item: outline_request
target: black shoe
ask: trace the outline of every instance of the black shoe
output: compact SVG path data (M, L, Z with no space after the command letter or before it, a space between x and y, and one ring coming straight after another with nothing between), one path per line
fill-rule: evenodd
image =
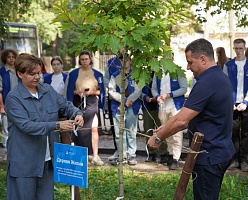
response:
M242 162L241 165L241 170L244 172L248 172L248 163L246 162Z
M118 165L119 163L118 158L113 158L115 159L109 160L109 163L112 165Z
M150 154L149 157L146 158L145 162L156 162L156 154Z
M175 160L173 160L171 165L169 167L170 170L179 170L184 168L181 166L179 161Z
M168 157L167 166L170 166L172 164L173 160L173 156L171 155L166 156Z
M112 165L117 165L121 162L119 162L119 158L116 158L112 160L109 160L109 163ZM123 158L123 164L127 163L127 159L125 158Z
M160 157L160 162L159 163L163 164L168 162L168 155L166 154L162 155Z
M240 165L238 164L240 163L234 160L228 168L230 170L236 169L239 168Z

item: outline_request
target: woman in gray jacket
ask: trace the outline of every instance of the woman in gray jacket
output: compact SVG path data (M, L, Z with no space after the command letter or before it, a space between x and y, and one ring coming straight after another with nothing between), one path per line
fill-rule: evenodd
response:
M82 126L84 122L81 110L75 107L60 95L49 85L39 81L42 75L41 69L44 65L41 59L35 56L25 53L18 56L15 63L16 72L19 79L19 84L7 95L5 108L9 122L9 138L7 144L7 200L14 200L41 199L52 200L54 188L53 177L53 142L59 142L59 130L73 130L74 125ZM58 121L59 117L67 117L71 120L62 121Z

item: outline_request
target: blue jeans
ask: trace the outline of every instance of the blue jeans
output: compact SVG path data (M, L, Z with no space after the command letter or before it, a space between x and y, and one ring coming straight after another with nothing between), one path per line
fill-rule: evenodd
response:
M129 156L136 157L137 144L136 143L136 137L137 127L138 115L134 115L132 107L128 107L125 111L124 120L124 126L125 128L130 130L131 131L125 130L123 132L123 157L127 157L127 151ZM120 111L117 111L116 115L114 116L113 114L113 119L115 131L115 140L117 147L118 153L119 151L119 142L120 122Z
M228 167L230 166L232 159L231 160L224 163L217 164L213 165L211 165L209 159L208 160L206 165L201 165L195 164L192 175L193 180L193 187L194 199L197 200L218 200L219 194L221 187L222 181L225 173Z

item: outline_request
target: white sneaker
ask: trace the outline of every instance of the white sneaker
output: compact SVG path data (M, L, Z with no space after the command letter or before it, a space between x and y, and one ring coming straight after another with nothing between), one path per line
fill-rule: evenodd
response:
M93 156L92 155L88 155L88 162L92 162L93 158Z
M110 161L114 160L119 157L118 151L115 151L113 155L109 157L108 158L109 162Z
M96 156L94 156L91 162L92 164L99 165L99 166L104 165L104 163L98 155Z

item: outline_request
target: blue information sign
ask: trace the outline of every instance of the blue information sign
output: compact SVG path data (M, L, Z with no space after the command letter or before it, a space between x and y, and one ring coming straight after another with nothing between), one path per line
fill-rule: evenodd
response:
M66 144L54 143L54 181L76 186L87 188L88 186L88 149L83 147L68 145Z

